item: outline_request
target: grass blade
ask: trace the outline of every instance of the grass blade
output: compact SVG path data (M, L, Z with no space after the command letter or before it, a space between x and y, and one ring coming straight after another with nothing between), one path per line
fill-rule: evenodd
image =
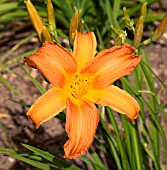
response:
M91 166L96 170L105 170L107 169L103 166L101 166L91 160L87 159L89 158L83 157L78 158L87 164Z
M26 107L30 108L31 106L22 102L19 102L13 99L9 98L6 99L9 100L20 105L24 107Z
M122 162L123 169L129 169L128 164L128 162L126 154L124 147L124 145L120 135L120 131L119 130L113 114L111 109L109 107L105 107L107 108L107 113L108 111L109 118L113 127L114 127L114 131L116 134L116 140L118 144L118 148L120 153L120 158Z
M123 0L116 0L112 3L114 3L113 8L113 14L114 20L117 24L117 18L120 12L121 1Z
M0 82L2 82L7 88L15 93L15 94L20 95L22 95L11 85L10 84L7 80L3 79L5 78L0 77Z
M67 170L73 169L74 170L79 170L81 169L72 164L68 163L65 161L61 159L56 157L53 155L49 153L36 148L29 145L23 144L22 144L24 147L30 150L36 154L39 155L49 161L55 165L64 169Z
M45 164L47 163L43 163L36 161L35 161L31 159L27 158L17 155L13 154L11 154L7 155L7 156L15 158L24 162L37 168L44 170L61 170L55 167L50 167L52 166Z
M20 63L19 65L20 67L26 74L31 80L33 83L41 93L42 94L44 94L46 92L43 88L41 84L33 77L31 75Z

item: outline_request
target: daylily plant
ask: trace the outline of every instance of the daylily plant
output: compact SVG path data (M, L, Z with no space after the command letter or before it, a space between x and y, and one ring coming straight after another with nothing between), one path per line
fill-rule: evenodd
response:
M96 47L97 45L95 36L93 32L85 33L81 33L77 32L75 37L73 54L62 47L50 42L44 42L42 47L37 52L31 56L23 58L26 64L31 67L38 68L46 78L53 86L52 88L43 95L32 105L27 114L35 123L37 128L44 122L54 117L59 113L66 109L66 131L69 138L64 146L65 158L73 159L86 153L93 141L99 121L99 114L98 110L94 104L97 104L101 106L108 106L119 113L127 115L132 122L137 117L140 110L139 106L135 99L125 91L111 84L115 81L122 77L130 74L140 61L141 57L138 55L134 55L135 48L131 45L125 44L101 51L95 57L96 51Z

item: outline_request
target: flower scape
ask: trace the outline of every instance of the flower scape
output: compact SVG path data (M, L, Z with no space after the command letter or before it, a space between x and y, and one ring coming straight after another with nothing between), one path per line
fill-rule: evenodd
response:
M135 48L132 46L125 43L121 46L115 46L109 49L103 50L96 55L96 49L97 45L96 38L93 32L83 33L77 32L75 37L73 53L71 53L61 46L45 41L40 49L32 55L24 58L24 61L28 66L39 69L46 78L53 86L50 90L48 90L45 94L38 98L36 102L32 105L27 114L34 122L37 128L44 122L54 117L65 109L66 109L66 123L65 128L69 138L64 147L65 154L64 157L70 159L74 159L86 153L93 141L98 124L100 115L95 104L102 106L108 106L119 113L124 114L133 122L137 117L140 110L139 105L133 97L125 91L111 84L115 81L122 77L130 74L140 61L141 57L134 54Z

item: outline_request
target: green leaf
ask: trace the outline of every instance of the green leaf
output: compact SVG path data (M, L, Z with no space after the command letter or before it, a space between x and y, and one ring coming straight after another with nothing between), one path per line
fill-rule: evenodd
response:
M72 170L70 169L75 170L80 170L80 168L76 167L76 166L65 161L61 159L56 157L53 155L49 153L36 148L29 145L23 144L22 144L24 147L30 150L36 154L39 155L52 163L57 166L62 168L66 170Z
M7 100L9 100L22 106L30 108L31 106L22 102L20 102L10 98L7 98Z
M18 155L12 154L8 154L7 156L15 158L28 164L40 169L45 170L61 170L59 168L53 167L45 163L43 163L36 161L32 160L28 158L23 157Z
M44 94L46 92L45 89L43 89L42 85L33 77L31 75L20 63L19 65L20 67L26 74L31 80L33 83L41 93L42 94Z
M89 159L85 157L80 157L79 159L83 161L89 165L93 167L94 167L95 170L106 170L106 168L102 166L101 166Z
M120 12L121 1L123 0L116 0L112 3L114 3L113 8L113 17L115 22L117 22L117 18Z
M6 11L10 11L17 8L18 4L18 2L11 2L9 3L0 3L0 14L6 12Z
M118 153L116 145L117 145L114 138L108 128L106 122L102 119L104 118L100 117L100 122L104 131L103 133L105 134L104 137L105 142L107 140L108 143L110 147L110 151L113 156L113 157L118 169L121 170L123 169L121 164L120 155Z
M111 4L109 0L105 0L107 1L104 3L104 6L106 10L109 22L110 25L112 25L116 26L117 24L114 19L113 12L113 8L112 10Z
M35 160L40 161L40 162L44 160L42 157L36 155L32 155L19 151L15 149L16 150L5 148L0 148L0 152L5 155L9 155L9 153L12 154L19 155L20 156L29 158Z
M0 152L7 153L13 153L11 154L17 153L15 150L6 148L0 148Z
M15 93L15 94L20 95L22 95L11 85L10 84L7 80L3 79L5 78L0 77L0 82L2 82L7 88Z
M105 107L107 108L107 113L108 111L109 118L113 127L114 127L114 129L116 136L116 140L118 144L118 148L120 153L120 158L122 162L123 169L129 169L128 164L128 160L125 149L124 144L121 137L120 132L118 128L117 124L112 111L109 107Z
M96 152L92 152L91 150L91 155L96 162L98 166L99 169L100 168L106 170L106 168L99 156ZM99 166L100 166L101 167L99 167Z

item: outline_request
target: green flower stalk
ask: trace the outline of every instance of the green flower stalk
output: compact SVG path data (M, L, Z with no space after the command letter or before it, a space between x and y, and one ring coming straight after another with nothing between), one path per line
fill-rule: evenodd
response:
M112 25L111 24L111 28L113 32L117 35L121 34L120 33L120 30Z

